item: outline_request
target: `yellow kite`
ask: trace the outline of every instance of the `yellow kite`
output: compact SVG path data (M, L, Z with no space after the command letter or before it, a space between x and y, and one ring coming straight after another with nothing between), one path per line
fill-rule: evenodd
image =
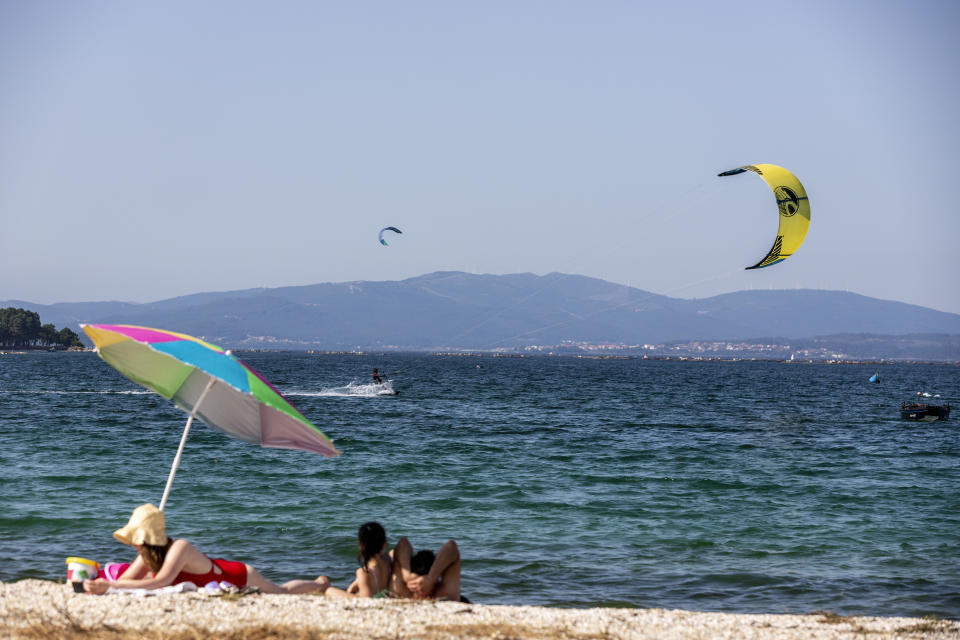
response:
M779 211L779 227L777 236L773 246L765 257L755 265L746 269L753 269L766 267L781 262L793 254L802 244L810 223L810 206L804 187L794 175L784 168L769 164L755 164L741 167L720 173L718 176L729 176L751 171L761 176L774 193Z

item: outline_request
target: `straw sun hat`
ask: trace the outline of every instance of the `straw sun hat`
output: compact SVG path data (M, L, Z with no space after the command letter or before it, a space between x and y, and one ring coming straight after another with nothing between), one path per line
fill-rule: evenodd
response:
M168 540L165 530L165 522L163 512L152 504L144 504L134 510L128 522L123 528L116 530L113 534L116 539L125 544L132 545L141 545L146 544L160 546L165 545Z

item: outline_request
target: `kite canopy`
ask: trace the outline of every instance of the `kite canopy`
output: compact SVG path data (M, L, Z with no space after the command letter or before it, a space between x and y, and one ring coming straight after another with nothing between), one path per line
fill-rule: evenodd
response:
M388 244L384 238L384 233L387 231L392 231L398 234L402 234L402 231L397 228L392 226L388 226L380 230L378 237L379 241L382 245L387 246Z
M793 254L802 245L810 223L810 205L804 188L798 179L789 171L779 166L768 164L757 164L744 166L720 173L719 177L735 175L749 171L753 172L761 176L774 193L779 211L779 227L777 236L773 246L765 257L749 269L763 268L781 262Z

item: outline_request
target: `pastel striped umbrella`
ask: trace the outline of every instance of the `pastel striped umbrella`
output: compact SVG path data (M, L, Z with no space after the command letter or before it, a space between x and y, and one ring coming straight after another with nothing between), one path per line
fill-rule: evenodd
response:
M197 417L210 426L246 442L270 448L301 449L332 458L340 454L331 441L259 374L230 352L186 334L139 326L81 324L82 329L93 341L100 357L129 379L171 400L189 415L159 508L164 508L193 419Z

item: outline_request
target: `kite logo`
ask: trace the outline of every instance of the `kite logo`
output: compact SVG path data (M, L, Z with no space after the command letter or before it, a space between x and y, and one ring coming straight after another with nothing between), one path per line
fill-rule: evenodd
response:
M781 260L781 255L783 239L783 235L778 235L773 247L765 258L760 264L761 267L770 265Z
M793 190L784 186L777 186L774 190L781 216L790 217L796 214L799 209L800 199Z

